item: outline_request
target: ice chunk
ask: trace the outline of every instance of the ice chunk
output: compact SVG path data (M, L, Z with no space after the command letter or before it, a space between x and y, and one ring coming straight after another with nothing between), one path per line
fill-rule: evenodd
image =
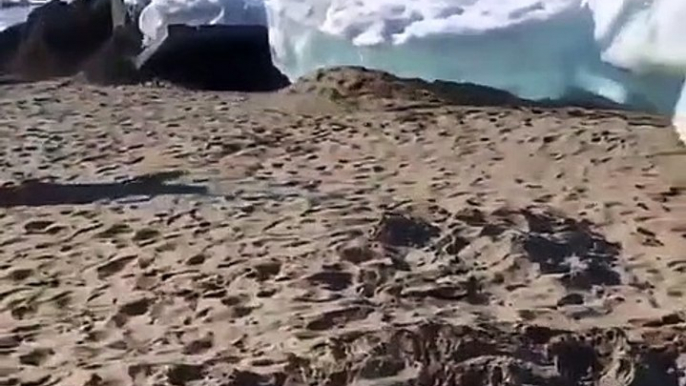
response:
M559 98L575 90L581 89L619 102L650 110L672 113L683 82L681 74L662 71L653 68L647 71L630 67L626 71L605 58L608 50L615 49L615 36L621 34L631 20L645 8L637 7L634 0L614 2L567 0L530 1L498 0L460 1L337 0L306 4L292 0L271 0L266 3L269 10L269 21L276 61L292 79L323 66L346 64L380 68L405 76L473 82L507 90L526 98ZM291 4L298 4L299 8L293 13Z
M145 38L144 44L149 45L161 42L167 36L167 26L171 24L204 25L222 24L233 25L267 25L266 7L261 0L140 0L125 0L130 6L143 8L139 17L140 28Z

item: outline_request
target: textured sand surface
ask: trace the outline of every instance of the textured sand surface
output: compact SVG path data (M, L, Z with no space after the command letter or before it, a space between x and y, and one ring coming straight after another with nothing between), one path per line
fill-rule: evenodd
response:
M0 86L0 277L0 385L522 385L686 385L686 297L686 160L667 121L637 114L589 110L460 106L437 103L424 93L413 93L380 75L346 70L312 77L279 94L249 96L147 87L96 88L71 80Z

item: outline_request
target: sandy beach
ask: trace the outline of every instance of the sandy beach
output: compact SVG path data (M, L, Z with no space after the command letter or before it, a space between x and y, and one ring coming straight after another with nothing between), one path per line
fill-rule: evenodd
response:
M223 385L330 385L526 385L675 386L686 385L686 154L668 120L639 113L562 108L485 106L446 103L430 93L375 73L349 69L320 73L272 95L199 92L164 86L95 87L73 79L0 86L0 385Z

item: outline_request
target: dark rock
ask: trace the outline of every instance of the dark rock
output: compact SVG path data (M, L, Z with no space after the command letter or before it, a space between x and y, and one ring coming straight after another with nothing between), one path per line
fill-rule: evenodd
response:
M267 26L243 26L209 25L194 27L183 25L169 25L168 30L168 37L152 55L140 67L142 77L168 81L189 88L209 90L250 91L273 91L287 86L290 82L272 63Z
M0 33L0 74L8 74L11 70L10 64L21 44L25 23L20 24L11 26L1 32Z
M112 24L111 6L109 0L76 0L70 3L57 0L53 0L48 3L35 9L30 13L26 22L13 27L12 31L0 33L0 41L5 39L9 41L7 48L3 47L3 68L25 79L36 80L75 74L84 62L100 48L111 36Z
M0 32L0 75L33 81L82 73L87 81L100 84L129 84L152 80L160 80L195 89L242 91L271 91L287 86L290 82L272 63L268 34L268 28L261 26L207 26L193 27L182 25L169 26L168 37L150 56L140 67L135 62L142 52L142 35L137 26L126 14L122 4L108 0L76 0L70 3L59 0L53 0L31 11L27 21Z
M136 26L132 24L129 24L115 28L111 37L105 42L95 54L85 62L82 71L87 81L98 84L108 85L121 84L133 84L142 82L144 79L136 67L135 60L136 56L142 51L142 42L143 36Z

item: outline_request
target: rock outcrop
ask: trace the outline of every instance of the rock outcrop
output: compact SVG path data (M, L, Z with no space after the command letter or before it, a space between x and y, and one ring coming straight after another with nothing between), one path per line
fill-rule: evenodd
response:
M68 3L57 0L53 0L48 3L35 9L30 13L27 21L15 27L8 38L10 47L6 56L5 70L24 79L31 80L39 80L56 77L73 75L81 69L82 64L110 38L112 29L111 9L108 0L78 0Z
M287 86L290 81L272 64L268 33L268 28L261 26L209 26L191 27L183 25L173 25L169 27L168 37L139 67L137 58L142 54L142 35L136 24L125 13L121 5L107 0L76 0L69 3L59 0L53 0L31 12L27 21L0 32L0 75L8 75L23 80L34 81L83 73L86 80L99 84L127 84L153 80L160 80L195 89L239 91L271 91Z
M8 74L11 70L10 66L11 62L15 56L20 44L22 37L22 33L24 29L24 24L20 24L9 27L0 33L0 74Z
M135 57L140 54L141 50L142 35L135 25L131 24L115 27L111 37L85 62L81 69L86 80L92 83L104 85L129 84L133 84L141 82L145 80L135 65Z
M274 65L272 61L267 27L261 26L240 26L212 25L193 27L182 25L170 25L167 38L140 68L143 77L160 79L191 88L213 90L272 91L289 85L288 79Z

